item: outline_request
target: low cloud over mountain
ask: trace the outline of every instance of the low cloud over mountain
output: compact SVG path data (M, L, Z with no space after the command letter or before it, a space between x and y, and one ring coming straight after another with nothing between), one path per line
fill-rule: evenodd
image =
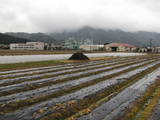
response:
M36 32L61 32L65 30L76 30L81 28L85 26L90 26L94 28L102 28L106 30L109 29L120 29L126 31L147 31L154 32L152 31L160 32L160 26L159 22L160 16L160 0L0 0L0 32L31 32L29 33Z

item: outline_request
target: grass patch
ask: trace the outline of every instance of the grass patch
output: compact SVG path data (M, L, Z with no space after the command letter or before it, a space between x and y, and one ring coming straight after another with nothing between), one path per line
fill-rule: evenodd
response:
M53 50L55 51L47 50L0 50L0 55L39 55L43 54L44 55L50 55L54 54L52 55L57 54L72 54L78 51L76 50ZM82 51L85 53L106 53L106 51Z
M60 64L64 64L63 61L57 61L59 60L55 61L57 60L54 60L50 61L46 61L32 62L19 63L7 64L0 64L0 71L14 70L21 69L32 68L37 67L41 67L46 66L44 67L48 66Z
M46 50L0 50L0 55L36 55L47 54L45 55L52 54L71 54L77 51L73 50L56 50L52 51Z

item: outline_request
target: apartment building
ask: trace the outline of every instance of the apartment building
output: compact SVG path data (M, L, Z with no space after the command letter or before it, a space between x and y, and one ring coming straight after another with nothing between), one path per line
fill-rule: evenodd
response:
M11 43L10 45L10 49L13 50L44 50L44 48L45 44L42 42L28 42L26 43Z

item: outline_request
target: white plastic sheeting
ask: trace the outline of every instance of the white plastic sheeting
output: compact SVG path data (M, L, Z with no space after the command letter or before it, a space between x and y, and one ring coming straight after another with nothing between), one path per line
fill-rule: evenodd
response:
M58 54L54 55L23 55L7 56L0 56L0 64L13 63L27 62L36 61L54 60L58 60L67 59L73 54ZM91 54L84 54L87 55L89 57L96 57L111 56L121 56L119 57L128 56L135 56L144 55L146 54L138 53L93 53Z

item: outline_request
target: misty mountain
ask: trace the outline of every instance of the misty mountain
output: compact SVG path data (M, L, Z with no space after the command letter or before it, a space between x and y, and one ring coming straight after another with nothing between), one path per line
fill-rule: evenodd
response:
M11 43L23 43L30 42L30 40L22 38L18 38L8 35L0 33L0 44L4 44L9 45Z
M127 43L135 45L141 47L145 47L150 45L150 41L152 38L152 45L155 46L160 46L160 33L152 32L138 31L140 32L127 32L120 30L109 30L93 28L88 26L87 26L80 29L73 31L65 31L61 33L22 33L5 33L7 34L15 37L28 39L32 41L38 41L50 43L61 43L71 38L78 41L80 40L84 40L88 39L92 40L94 44L102 44L114 42Z
M17 33L10 32L6 33L6 34L19 38L23 38L28 39L32 41L36 41L50 43L56 43L59 42L52 37L46 34L42 33L33 33L29 34L31 33L25 33L21 32Z
M51 33L50 36L53 36L55 39L60 40L66 40L70 38L71 37L75 39L75 40L92 39L94 44L103 44L113 42L127 43L132 44L138 46L144 47L150 45L150 39L152 39L152 44L155 45L160 45L160 35L159 33L151 32L125 32L121 30L108 30L92 28L87 26L75 31L69 32L66 31L62 33Z
M139 32L132 33L137 41L141 43L141 46L150 46L150 42L151 40L152 46L160 46L160 33L152 32L139 31Z

